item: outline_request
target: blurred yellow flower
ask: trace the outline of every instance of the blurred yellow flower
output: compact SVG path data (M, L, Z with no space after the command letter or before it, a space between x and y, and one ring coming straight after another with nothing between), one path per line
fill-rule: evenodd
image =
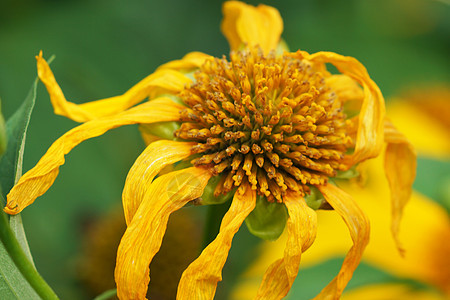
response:
M355 59L329 52L307 53L303 51L286 52L280 39L283 28L282 19L275 8L263 5L255 7L236 1L228 1L223 5L224 18L221 28L231 47L230 57L220 59L196 52L162 66L123 95L79 105L66 100L42 54L37 57L39 78L46 86L56 113L84 123L68 132L56 141L33 169L24 175L9 194L6 212L16 214L52 186L67 153L81 142L122 125L175 122L174 140L160 139L150 144L138 158L128 174L123 193L123 204L127 228L118 249L115 277L119 299L144 299L149 281L149 264L159 250L170 214L202 196L204 202L213 202L222 197L233 197L231 207L224 217L217 237L184 272L178 287L177 299L212 299L230 248L233 237L250 213L261 212L260 204L280 203L290 217L282 223L287 225L287 239L283 257L270 265L256 294L256 299L280 299L288 293L298 273L301 256L315 241L317 224L316 214L304 200L311 194L322 194L324 198L322 205L332 207L344 221L350 232L353 243L337 276L316 298L338 299L358 264L369 239L369 224L366 216L351 196L332 183L333 178L363 162L380 154L383 144L387 143L385 170L392 190L392 231L396 242L402 210L409 197L415 174L415 153L405 137L385 119L384 99L377 85L372 81L363 65ZM161 128L149 126L143 129L145 140L151 141L161 134ZM334 75L326 70L326 63L332 63L342 74ZM351 102L354 116L347 116L345 105ZM215 190L208 195L204 189L212 185ZM171 170L165 168L182 161ZM140 104L147 96L151 101ZM164 168L164 174L154 179Z
M408 284L391 282L366 285L344 293L342 299L375 299L379 300L398 299L447 299L450 295L450 218L444 208L417 192L413 192L402 221L404 230L400 237L406 250L406 255L402 258L396 250L396 246L386 234L390 223L385 213L389 206L389 188L382 170L382 157L364 163L364 184L356 183L342 184L342 188L351 192L357 202L367 214L371 222L371 240L363 255L363 261L400 278L417 280L433 287L438 291L416 289ZM408 94L408 98L394 99L388 106L388 114L418 150L420 154L450 160L448 144L447 117L450 107L450 91L441 87ZM352 242L346 237L346 229L338 223L337 216L326 211L320 211L317 218L321 224L314 244L303 256L304 262L301 266L308 268L330 259L342 256ZM260 256L242 278L232 297L235 300L245 299L257 289L255 282L264 272L263 267L276 252L280 255L283 251L283 245L278 243L265 243L262 248ZM417 134L418 131L428 132L428 134Z

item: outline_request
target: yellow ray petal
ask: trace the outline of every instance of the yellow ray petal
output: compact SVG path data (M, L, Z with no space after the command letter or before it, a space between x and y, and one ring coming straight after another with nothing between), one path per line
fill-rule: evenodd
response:
M160 248L170 214L181 208L188 202L201 196L206 185L211 176L210 170L193 167L163 175L155 180L146 192L143 200L122 238L118 249L115 273L115 278L117 286L117 294L120 299L144 299L147 291L148 284L150 280L149 273L149 265L153 258Z
M352 57L348 57L330 52L320 52L310 55L304 51L300 53L307 59L317 63L332 63L342 73L350 77L359 83L364 89L364 98L359 116L359 123L356 144L354 153L350 156L348 165L352 165L370 158L378 156L383 146L383 133L385 110L385 106L384 99L377 85L372 81L365 68L359 61Z
M403 134L398 131L389 120L386 120L384 133L387 144L385 156L385 171L391 193L391 206L392 216L391 231L399 251L403 253L404 251L399 240L399 235L400 221L402 217L404 207L410 198L414 181L416 174L416 168L417 164L416 159L416 153L413 147Z
M101 135L107 131L125 125L169 121L174 121L179 119L179 111L182 107L167 98L160 98L153 101L145 103L118 114L90 121L83 124L69 131L53 143L46 153L40 160L35 167L23 175L7 196L7 205L4 210L10 214L17 214L27 206L34 202L35 199L46 192L53 183L57 176L59 171L59 167L64 164L65 160L64 156L70 152L73 148L85 140Z
M196 143L179 142L163 140L159 140L149 145L141 154L135 162L129 172L126 180L122 196L123 205L126 222L128 224L130 223L140 204L144 196L146 190L156 175L166 166L186 158L191 155L191 149Z
M187 54L182 58L183 59L171 61L160 66L157 70L166 69L170 69L180 71L192 71L192 70L200 67L205 61L207 59L211 58L211 56L201 52L192 52Z
M36 56L37 62L38 75L40 79L45 85L49 94L54 110L55 114L64 116L78 122L84 122L106 116L121 112L140 102L148 97L152 98L161 93L178 93L186 84L192 81L180 72L168 69L157 71L142 80L122 95L81 104L77 104L67 101L52 72L49 66L42 56L42 50L38 56Z
M256 200L256 192L247 185L245 188L241 188L236 192L231 206L228 212L224 216L221 224L220 231L215 240L206 247L201 254L183 273L178 287L177 300L190 300L192 299L201 300L213 299L216 290L217 284L222 278L221 272L227 258L233 237L240 227L242 223L255 206Z
M346 75L340 74L338 75L331 75L330 77L326 78L326 82L328 86L330 86L337 95L340 101L345 102L351 100L362 101L364 98L364 93L360 86L353 79Z
M289 291L298 273L302 252L306 251L311 246L315 239L317 227L317 217L315 212L307 206L304 200L299 194L290 193L284 198L289 214L289 218L287 222L287 231L288 237L284 253L284 257L273 263L267 270L264 275L262 282L255 299L265 299L269 300L282 299Z
M221 30L229 42L231 50L237 50L246 43L250 46L254 46L258 45L266 52L277 48L283 29L283 22L278 10L272 7L260 4L257 8L238 1L228 1L223 4L223 12L224 18L221 25Z
M349 229L353 244L351 248L348 252L344 260L343 264L339 273L314 299L339 299L344 289L351 278L362 257L363 252L369 241L369 233L370 229L369 222L366 216L353 199L352 197L337 187L331 184L321 186L317 186L327 201L343 219Z

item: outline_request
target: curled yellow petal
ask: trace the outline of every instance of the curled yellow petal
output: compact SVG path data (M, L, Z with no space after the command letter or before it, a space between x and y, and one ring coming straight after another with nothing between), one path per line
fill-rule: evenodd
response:
M311 246L315 239L317 228L317 217L315 212L307 206L304 200L299 194L293 193L288 193L284 199L287 208L289 213L289 218L287 222L287 233L288 237L284 253L284 257L274 262L267 270L264 275L262 282L255 299L265 299L269 300L282 299L289 291L298 273L302 252L306 251Z
M358 83L347 75L340 74L338 75L332 75L326 78L327 85L330 86L337 95L340 101L345 102L352 100L358 101L362 101L364 98L364 93L360 86L357 84Z
M157 70L166 69L170 69L180 71L188 72L200 67L207 59L211 58L211 56L201 52L193 52L186 54L182 59L178 60L174 60L164 64L160 66Z
M76 146L85 140L101 135L107 131L125 125L179 120L179 111L182 107L176 104L168 98L160 98L140 105L118 114L97 119L87 122L67 132L53 143L46 153L40 160L35 167L23 175L7 196L7 205L4 210L10 214L17 214L27 206L34 202L35 199L46 192L53 183L57 176L59 171L59 167L64 164L66 155Z
M370 158L378 156L382 149L383 143L383 133L385 110L385 106L384 99L379 88L370 77L366 69L359 61L352 57L343 56L332 52L319 52L311 55L305 52L300 52L303 57L317 63L332 63L342 73L350 77L359 83L364 88L364 98L359 115L359 122L355 150L353 154L347 158L350 160L348 165L352 165Z
M224 216L220 227L220 231L215 240L206 247L201 254L183 273L178 287L177 300L188 300L195 299L202 300L213 299L216 290L217 284L222 278L222 269L226 261L233 237L240 227L242 223L248 215L254 209L256 202L256 192L247 185L244 192L241 187L235 194L233 201L229 210Z
M182 170L173 172L163 175L155 180L144 194L144 198L121 240L118 250L115 273L115 278L117 286L117 294L120 299L144 299L147 291L148 284L150 280L149 273L149 265L153 258L160 248L170 214L181 208L188 202L201 196L206 185L211 176L211 172L206 169L192 167Z
M135 162L129 172L126 180L122 196L123 205L126 223L129 224L137 210L144 196L146 190L156 175L166 166L186 158L191 155L191 148L196 143L179 142L164 140L160 140L149 145L141 154Z
M410 198L414 181L416 174L416 168L417 164L416 159L416 153L413 147L403 134L397 130L389 120L385 120L385 140L387 144L385 156L385 172L389 185L391 193L391 206L392 216L391 231L399 251L402 255L404 251L399 240L399 229L404 207Z
M331 184L326 184L328 185L317 186L327 201L342 218L348 227L353 243L353 245L345 257L342 267L338 274L314 299L339 299L344 289L351 278L362 257L363 252L369 241L370 228L368 219L364 213L359 207L352 197L337 187Z
M266 52L276 49L280 39L283 28L283 22L278 10L272 7L260 4L257 8L238 1L228 1L223 4L223 12L224 18L221 25L221 30L229 42L231 50L237 50L246 43L250 46L254 46L258 45Z
M36 56L37 62L38 75L40 79L46 87L56 114L64 116L78 122L84 122L121 112L137 104L148 97L152 98L163 93L178 93L186 84L192 81L181 73L174 70L166 69L157 71L142 80L122 95L81 104L77 104L67 101L52 72L48 64L42 56L42 50L38 56Z

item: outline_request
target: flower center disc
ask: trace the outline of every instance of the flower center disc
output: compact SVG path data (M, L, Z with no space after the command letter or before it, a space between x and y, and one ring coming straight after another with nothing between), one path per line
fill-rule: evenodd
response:
M326 183L328 177L335 177L336 171L346 168L341 162L347 149L353 147L353 142L347 132L346 117L342 110L343 105L336 95L326 84L325 75L316 70L309 62L298 59L287 53L277 57L274 52L265 56L259 48L246 49L231 53L229 62L225 57L207 60L195 74L195 82L180 93L180 97L188 107L180 111L182 126L174 133L177 138L198 142L191 150L199 156L191 162L196 166L205 165L211 167L216 175L223 175L215 191L215 195L226 194L246 180L261 195L265 195L269 201L283 202L283 196L288 189L299 192L303 195L309 192L309 185L318 185Z

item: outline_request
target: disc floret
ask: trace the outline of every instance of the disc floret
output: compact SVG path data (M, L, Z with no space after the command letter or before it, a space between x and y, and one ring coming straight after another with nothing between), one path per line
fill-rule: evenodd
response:
M226 194L246 180L258 194L266 196L269 201L283 202L283 196L287 190L297 191L304 195L310 191L309 185L321 185L326 183L329 177L334 177L337 171L347 169L342 162L345 151L355 146L348 132L346 117L343 111L343 103L338 99L337 95L326 83L326 76L307 61L288 53L277 57L274 51L265 56L259 47L230 52L230 58L212 58L206 61L194 75L195 79L194 83L184 89L179 95L188 107L180 111L182 126L174 133L177 138L198 142L191 150L199 156L191 162L196 166L208 166L212 168L215 175L221 175L222 179L215 189L215 195Z

